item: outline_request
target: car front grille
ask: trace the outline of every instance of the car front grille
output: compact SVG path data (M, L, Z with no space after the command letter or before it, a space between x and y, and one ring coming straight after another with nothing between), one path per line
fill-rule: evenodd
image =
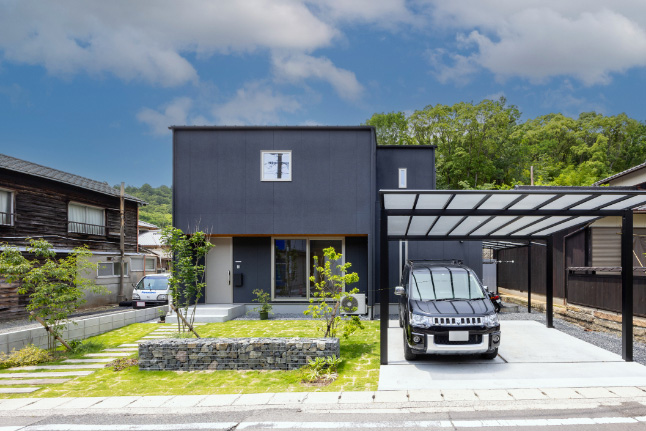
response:
M479 326L483 325L483 317L433 317L433 326Z
M482 342L482 334L470 334L468 341L449 341L449 337L447 333L446 335L434 335L434 343L438 345L460 345L481 344Z

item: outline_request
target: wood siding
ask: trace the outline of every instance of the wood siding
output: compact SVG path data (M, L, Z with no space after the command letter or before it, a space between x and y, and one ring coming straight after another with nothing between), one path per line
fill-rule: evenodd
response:
M568 279L568 303L606 310L621 313L621 275L585 274L569 274ZM636 316L646 317L646 277L642 276L635 276L633 285L634 293L634 304L633 311Z
M26 237L47 239L55 248L69 249L86 244L93 251L119 251L119 198L64 184L53 181L0 169L0 187L13 192L15 205L13 226L0 225L0 241L19 246L27 245ZM68 232L68 202L73 202L105 208L107 230L106 235L99 236ZM126 200L125 211L125 252L135 252L137 248L137 203Z

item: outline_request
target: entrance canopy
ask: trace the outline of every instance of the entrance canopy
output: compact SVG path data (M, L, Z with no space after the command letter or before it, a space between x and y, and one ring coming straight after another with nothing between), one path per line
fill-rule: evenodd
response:
M431 190L380 190L381 205L387 216L388 240L400 239L419 240L427 239L458 240L496 240L543 239L557 232L607 216L621 216L624 210L633 209L646 204L646 193L632 188L604 187L552 187L538 188L533 186L531 190L521 188L512 190L496 191L467 190L461 191Z
M633 210L646 204L646 192L630 187L529 187L525 186L506 191L460 190L380 190L380 262L388 262L388 242L394 240L475 240L510 244L520 241L544 240L547 247L546 276L546 302L547 326L552 328L553 308L553 234L608 216L622 216L622 354L624 360L632 361L633 280L632 261ZM394 286L388 286L388 264L380 264L381 364L387 364L387 338L388 318L389 290Z

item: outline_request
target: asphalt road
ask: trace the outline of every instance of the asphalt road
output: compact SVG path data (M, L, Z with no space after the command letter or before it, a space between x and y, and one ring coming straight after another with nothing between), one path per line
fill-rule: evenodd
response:
M122 413L117 411L104 412L72 411L64 414L57 410L29 412L8 412L0 418L0 431L77 431L210 430L246 430L253 431L283 429L310 430L355 430L360 429L383 430L464 430L478 428L482 429L527 430L646 430L646 405L628 400L621 402L614 400L569 400L549 403L526 402L484 403L454 403L450 405L432 405L413 408L394 408L356 405L345 409L306 408L246 407L204 409L192 408L173 411L147 411Z

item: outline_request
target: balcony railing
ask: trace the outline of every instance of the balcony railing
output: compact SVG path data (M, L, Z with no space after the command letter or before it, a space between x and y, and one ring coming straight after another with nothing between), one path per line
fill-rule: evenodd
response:
M12 213L0 212L0 225L13 225L14 219L14 213Z
M73 233L79 233L83 234L105 236L106 234L106 226L90 224L78 222L68 222L68 232Z

